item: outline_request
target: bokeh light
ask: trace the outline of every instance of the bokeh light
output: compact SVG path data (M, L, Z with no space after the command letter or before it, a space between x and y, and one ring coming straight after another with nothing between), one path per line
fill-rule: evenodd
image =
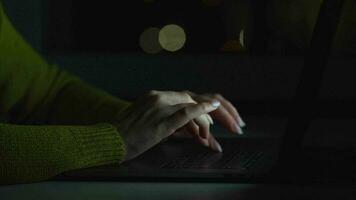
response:
M171 52L177 51L183 47L186 41L186 36L185 32L183 28L179 26L174 24L170 24L163 27L159 32L159 39L158 37L159 43L163 49L164 49Z
M151 27L147 29L140 35L139 41L140 45L140 46L144 52L148 53L149 54L154 54L159 53L162 49L161 45L160 45L158 40L160 29L155 27Z
M245 51L246 50L244 44L245 46L245 36L244 29L241 29L240 33L239 34L238 38L232 39L227 40L222 46L221 49L221 51L226 52L235 52L240 53Z
M221 51L226 52L241 52L243 49L240 43L237 39L233 39L235 40L229 40L224 43L221 49Z
M239 41L242 47L246 46L245 45L245 41L243 40L245 40L244 36L245 34L244 33L244 29L242 29L239 34Z

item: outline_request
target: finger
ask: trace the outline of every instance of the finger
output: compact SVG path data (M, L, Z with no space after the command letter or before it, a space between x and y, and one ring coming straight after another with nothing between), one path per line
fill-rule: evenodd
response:
M199 127L199 136L205 139L207 139L209 136L210 132L209 127L210 129L210 123L206 116L207 115L202 115L194 119L194 121Z
M188 93L184 92L166 91L164 92L158 92L158 94L162 96L162 101L168 104L169 105L173 105L187 103L198 103L192 99L192 98Z
M163 106L171 105L184 104L194 104L198 103L194 101L190 96L190 95L184 92L164 91L151 90L142 98L138 101L140 106L140 104L145 105L148 100L151 104L155 106L152 107L143 109L145 112L145 117L151 116L152 114L159 117L163 117L171 114L177 110L165 109L160 108ZM147 110L151 110L148 113ZM158 113L160 115L157 115L157 111Z
M227 128L234 132L237 132L242 127L246 125L243 121L238 112L236 108L227 100L221 95L220 94L210 95L212 94L204 95L197 95L189 91L184 91L193 97L196 101L211 101L212 99L216 99L220 101L221 101L221 105L219 109L215 112L223 112L216 115L219 119L219 121L226 125L227 124L223 122L226 121L230 121L231 117L239 126L240 127L235 127L236 125L231 122L228 123L231 124L227 126Z
M207 139L201 138L199 132L200 134L200 127L193 121L191 121L185 126L188 133L190 135L195 138L198 142L199 143L207 147L209 147L209 141Z
M246 126L246 125L242 119L237 109L236 110L236 106L235 108L230 101L226 100L223 96L219 95L217 97L221 103L224 108L231 114L236 121L240 127L242 127Z
M210 115L208 114L206 114L206 116L210 124L213 125L214 123L214 122Z
M196 137L196 141L200 144L206 147L210 147L211 149L208 139L205 139L201 137Z
M206 102L190 105L192 104L185 106L184 104L182 109L182 105L178 105L172 106L173 108L177 107L180 109L172 115L168 117L164 123L165 128L167 129L169 134L173 133L176 130L180 128L186 124L190 121L204 114L206 114L215 110L220 106L220 102L219 101L215 101L211 102Z
M238 114L236 109L232 106L233 105L224 98L222 97L219 97L220 102L221 100L222 106L224 106L227 111L232 115L234 119L238 122L239 116L239 114Z
M199 136L199 126L194 123L193 121L190 121L184 126L187 132L187 134L193 137L195 137Z
M201 126L205 126L200 130L202 134L201 137L206 138L207 138L207 133L208 135L209 130L205 130L208 128L203 128L205 127L209 127L209 124L214 124L213 120L209 114L204 114L196 118L197 121L195 122ZM191 105L195 105L192 103L187 103L189 104L184 104L176 105L174 109L169 109L171 110L165 113L167 113L171 114L177 112L177 110L179 110L185 107L186 106ZM194 118L193 122L195 120ZM190 130L192 130L191 128Z
M185 125L182 129L185 129L185 132L188 137L192 137L195 138L198 143L206 147L210 147L210 143L214 143L215 144L214 142L209 142L209 139L205 139L201 137L200 136L200 128L194 121L190 121L189 123ZM217 151L215 146L215 148L212 148L212 150Z
M243 134L243 132L241 128L237 123L235 120L226 109L222 106L220 106L219 109L218 109L211 113L210 114L213 118L217 120L221 123L227 128L233 132L235 133L242 134Z
M169 116L173 115L177 112L186 107L196 105L196 103L182 103L180 104L172 105L163 111L164 110L159 111L165 116Z
M211 133L210 136L208 140L209 142L209 146L210 146L212 150L219 152L222 152L223 151L221 146L220 144Z

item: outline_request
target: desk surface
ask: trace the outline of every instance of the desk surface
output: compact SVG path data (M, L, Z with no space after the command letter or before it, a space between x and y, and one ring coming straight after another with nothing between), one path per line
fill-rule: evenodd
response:
M237 199L241 200L260 199L316 199L321 199L325 200L330 199L355 199L356 195L356 187L348 186L303 186L281 185L263 185L223 183L144 183L122 182L44 182L42 183L7 186L0 187L0 195L1 199L18 199L39 200L44 199L48 200L63 199L113 199L117 200L132 199L187 199Z
M317 199L352 199L356 199L356 186L325 186L327 185L309 186L274 185L239 184L229 183L162 183L132 182L42 182L44 183L26 184L7 186L0 186L0 199L32 199L36 200L47 199L45 200L56 199L113 199L117 200L126 199L193 199L239 199L243 200L248 199ZM325 128L312 129L313 135L320 138L320 133L325 140L327 131L335 138L341 138L336 143L342 145L347 137L350 141L350 134L355 132L354 129L355 119L352 120L335 120L331 123L323 120L316 121L316 127L324 127L325 123L330 125ZM266 130L274 132L278 137L283 130L283 126L280 120L270 121L264 119L258 121L247 119L250 126L251 134L247 134L242 137L259 137L263 136ZM268 127L272 124L279 125L274 127L278 127L279 131ZM254 127L263 127L263 131L253 130Z

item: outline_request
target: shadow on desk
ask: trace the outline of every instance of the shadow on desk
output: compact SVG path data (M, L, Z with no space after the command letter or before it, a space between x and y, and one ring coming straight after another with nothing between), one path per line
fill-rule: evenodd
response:
M242 200L265 199L286 199L290 200L297 199L308 199L319 200L336 199L355 199L356 190L354 186L329 186L325 185L307 186L281 185L266 185L244 184L222 183L149 183L142 182L140 183L124 182L44 182L42 183L7 186L0 187L0 193L1 199L31 199L36 200L47 199L84 199L88 200L95 199L113 199L117 200L132 199L143 199L147 200L152 199L183 199L187 200L192 199L231 199Z

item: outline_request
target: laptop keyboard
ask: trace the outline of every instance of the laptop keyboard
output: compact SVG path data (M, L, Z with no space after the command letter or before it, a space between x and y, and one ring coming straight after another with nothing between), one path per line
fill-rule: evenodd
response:
M215 153L207 152L190 155L187 155L175 158L175 159L162 165L161 164L161 168L172 169L231 169L246 169L246 170L250 169L253 164L263 155L263 152L258 151L252 152L243 152L219 153Z
M239 167L246 169L248 169L261 157L263 153L261 152L240 152L236 154L231 156L226 160L228 160L224 166L223 168L226 169L233 169Z

